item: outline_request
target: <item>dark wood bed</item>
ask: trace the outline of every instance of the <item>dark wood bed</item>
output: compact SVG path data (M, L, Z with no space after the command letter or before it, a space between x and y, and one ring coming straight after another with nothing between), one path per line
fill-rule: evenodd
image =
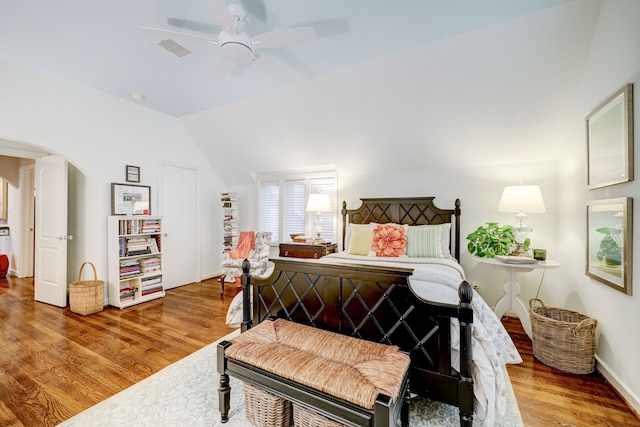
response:
M243 330L266 319L281 318L360 338L398 346L411 356L410 387L413 393L459 407L461 426L471 426L473 418L473 393L471 339L473 316L471 305L473 292L469 283L463 280L458 288L459 304L446 304L427 301L416 296L409 285L413 269L350 264L337 262L323 263L317 261L286 258L271 258L275 269L269 277L253 278L246 273L244 277ZM363 199L360 208L349 210L343 202L343 248L347 224L388 223L419 225L451 223L451 254L459 261L460 233L460 201L456 199L454 209L445 210L434 206L433 197L401 198ZM458 318L460 326L460 370L451 367L451 338L450 327L452 318ZM248 299L253 295L252 306ZM249 287L253 287L253 292L248 292Z

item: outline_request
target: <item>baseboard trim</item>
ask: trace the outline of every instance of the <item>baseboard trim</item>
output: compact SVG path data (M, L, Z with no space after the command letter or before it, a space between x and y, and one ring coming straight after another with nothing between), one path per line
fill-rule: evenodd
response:
M619 379L597 355L595 357L598 363L597 365L597 369L605 379L609 382L612 387L621 397L635 414L640 419L640 398L626 386L624 382Z

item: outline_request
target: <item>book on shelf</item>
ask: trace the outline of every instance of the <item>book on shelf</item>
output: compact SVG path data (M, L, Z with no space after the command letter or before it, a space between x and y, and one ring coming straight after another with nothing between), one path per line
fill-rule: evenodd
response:
M161 272L161 259L154 257L152 258L147 258L140 260L139 264L142 272L146 274L148 273Z
M236 201L237 199L237 193L233 192L224 192L222 193L221 194L221 201L227 201L231 200Z
M153 285L160 284L161 286L162 280L161 276L155 276L153 277L147 278L143 278L141 281L141 285L143 289L147 288Z
M144 291L149 291L147 290L162 288L162 282L160 279L159 281L152 283L147 283L149 284L143 283L141 286L141 290Z
M158 219L148 219L143 222L141 229L141 233L156 233L160 232L160 220Z
M141 294L143 296L145 296L160 292L164 291L163 290L161 285L159 288L156 288L147 290L143 290Z
M128 288L122 288L120 291L120 301L126 301L133 300L135 295L136 289L130 288L126 287Z
M158 244L158 241L154 238L150 238L149 241L149 245L151 253L156 253L156 254L160 252Z

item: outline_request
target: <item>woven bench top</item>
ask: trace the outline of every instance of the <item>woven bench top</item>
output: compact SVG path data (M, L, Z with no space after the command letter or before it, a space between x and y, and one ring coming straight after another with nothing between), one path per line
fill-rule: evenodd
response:
M281 319L273 321L266 320L231 340L232 344L225 352L226 356L252 365L287 379L300 383L368 409L373 409L378 395L382 394L390 397L395 401L399 395L402 384L410 363L409 356L399 351L398 347L372 342L330 332Z

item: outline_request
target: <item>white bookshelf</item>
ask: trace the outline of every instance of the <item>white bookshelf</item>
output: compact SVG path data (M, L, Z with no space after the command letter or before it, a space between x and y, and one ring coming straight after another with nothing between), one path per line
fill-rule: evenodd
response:
M162 218L151 216L109 216L108 221L108 280L109 304L116 307L123 308L159 298L164 297L165 291L163 283L162 262Z
M223 252L225 252L236 248L238 243L239 234L238 229L238 200L237 193L221 193L221 202L223 218Z

